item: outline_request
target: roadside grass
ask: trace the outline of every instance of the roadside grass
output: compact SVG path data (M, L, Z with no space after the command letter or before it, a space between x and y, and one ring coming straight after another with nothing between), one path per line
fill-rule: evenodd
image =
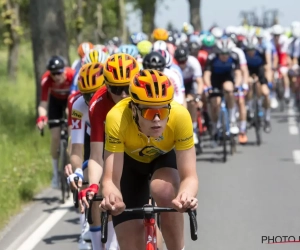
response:
M10 83L5 76L6 72L7 50L0 50L0 61L5 63L0 63L0 164L0 229L4 227L12 216L21 210L23 203L31 201L34 195L50 184L52 170L50 152L50 138L48 129L45 130L45 136L41 137L39 132L35 127L35 89L34 72L31 48L31 44L25 44L20 47L19 69L17 77L17 83ZM72 53L74 60L74 48L71 48Z

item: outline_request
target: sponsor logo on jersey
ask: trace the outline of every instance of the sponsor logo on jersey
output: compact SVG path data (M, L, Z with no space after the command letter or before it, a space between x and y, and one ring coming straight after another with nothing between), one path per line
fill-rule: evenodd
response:
M81 129L81 123L82 123L81 119L76 119L72 118L72 129Z
M105 135L107 136L106 139L106 141L107 139L109 143L114 144L121 144L121 142L118 138L112 137L114 136L108 135L109 136Z
M79 119L81 120L83 115L83 113L82 113L77 110L72 110L72 118Z
M193 138L193 135L191 135L191 136L183 139L179 139L176 141L181 142L187 141Z
M146 146L143 148L138 150L139 152L139 156L144 156L155 157L159 157L157 156L162 155L166 153L167 152L165 152L160 149L153 146ZM137 151L136 149L135 151Z

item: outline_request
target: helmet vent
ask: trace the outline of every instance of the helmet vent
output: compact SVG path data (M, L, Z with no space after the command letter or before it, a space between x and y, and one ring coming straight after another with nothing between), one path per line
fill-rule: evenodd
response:
M147 96L149 97L153 97L151 89L151 86L147 84L146 84L145 88L146 87Z

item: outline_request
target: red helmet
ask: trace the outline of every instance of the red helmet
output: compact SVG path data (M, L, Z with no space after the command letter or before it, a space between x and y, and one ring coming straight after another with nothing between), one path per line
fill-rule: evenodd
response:
M200 50L198 53L197 58L202 68L202 70L205 66L208 56L208 52L204 50Z

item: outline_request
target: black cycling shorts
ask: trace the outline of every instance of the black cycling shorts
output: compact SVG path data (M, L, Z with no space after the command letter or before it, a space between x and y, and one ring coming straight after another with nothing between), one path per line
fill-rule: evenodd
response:
M260 83L263 84L267 84L267 80L265 76L265 70L264 65L262 65L258 67L248 67L249 73L250 76L254 74L258 77Z
M211 77L211 83L213 88L216 88L220 90L223 90L223 86L224 82L229 81L233 83L234 81L234 80L231 74L220 75L216 75L212 74Z
M150 193L149 186L149 176L153 174L157 170L161 168L166 167L177 169L176 156L175 152L176 151L172 150L165 154L160 156L154 160L150 163L144 163L137 161L124 153L124 159L123 170L121 180L121 192L123 197L123 201L127 208L141 207L149 203L149 197ZM143 215L139 214L121 214L117 216L113 216L113 222L114 226L126 221L136 219L143 219Z
M90 135L86 132L85 131L84 144L84 161L88 160L90 157Z
M60 99L56 98L51 95L49 96L48 111L48 118L49 120L58 119L62 119L64 116L67 105L67 99ZM58 127L61 125L58 123L56 124L50 124L48 125L50 129L54 127Z

